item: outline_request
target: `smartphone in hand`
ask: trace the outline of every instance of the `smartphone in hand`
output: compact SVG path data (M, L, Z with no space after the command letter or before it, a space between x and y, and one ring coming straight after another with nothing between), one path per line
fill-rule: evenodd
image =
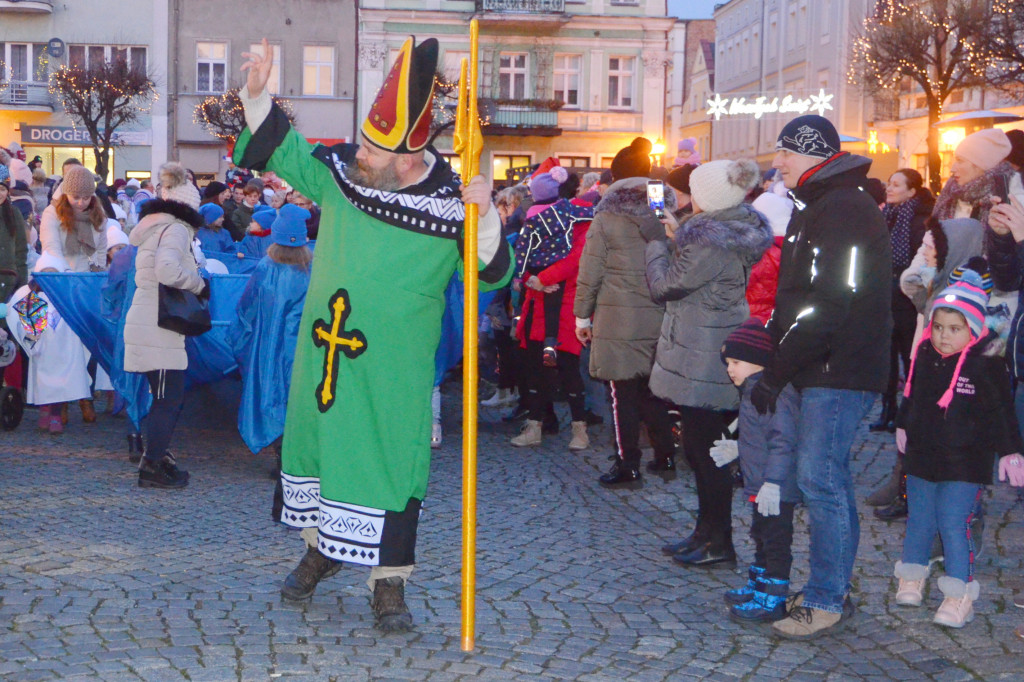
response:
M664 183L660 180L647 180L647 195L650 208L655 213L656 217L660 219L665 217L664 205Z
M994 181L992 194L1000 199L1001 203L1006 204L1010 204L1007 180L1005 176L997 175L993 179Z

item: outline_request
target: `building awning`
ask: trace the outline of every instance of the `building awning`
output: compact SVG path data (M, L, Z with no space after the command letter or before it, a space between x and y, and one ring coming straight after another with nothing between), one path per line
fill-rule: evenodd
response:
M947 125L966 124L971 124L977 126L992 125L996 123L1006 123L1024 120L1024 117L1019 116L1011 113L995 110L977 110L979 111L966 112L933 124L933 127L942 127Z

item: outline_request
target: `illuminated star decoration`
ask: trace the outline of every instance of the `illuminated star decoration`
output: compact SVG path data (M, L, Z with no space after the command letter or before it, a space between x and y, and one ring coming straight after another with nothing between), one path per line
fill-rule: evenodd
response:
M707 111L707 116L714 116L716 121L720 119L721 115L728 115L728 111L726 105L729 101L728 99L722 99L719 93L715 93L713 101L710 99L706 100L709 107Z
M833 106L830 103L834 96L831 94L826 94L823 89L819 89L819 93L816 95L810 95L811 103L810 110L813 111L817 110L819 115L824 116L825 110L833 110Z

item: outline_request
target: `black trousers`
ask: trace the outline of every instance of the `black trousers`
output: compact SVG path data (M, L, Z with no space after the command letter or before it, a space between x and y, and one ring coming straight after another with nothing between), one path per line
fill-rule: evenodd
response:
M668 404L652 394L649 388L649 376L643 376L626 380L610 381L611 407L614 429L616 451L620 459L633 466L637 465L641 458L641 451L638 444L641 421L647 425L649 438L657 460L674 459L674 450Z
M711 542L717 546L732 546L731 506L733 483L728 467L718 468L709 453L714 441L720 439L735 416L736 412L725 412L686 406L680 406L680 412L683 431L682 435L684 454L689 465L694 472L699 505L698 525L707 529Z
M532 420L543 421L548 404L552 402L556 387L560 382L568 401L573 421L583 421L585 417L585 392L580 369L579 356L568 352L558 352L556 368L543 366L543 342L530 340L527 344L525 360L528 418Z
M894 287L891 307L894 324L891 340L890 357L890 374L885 397L892 401L894 409L900 373L900 361L902 360L904 371L909 371L913 340L917 323L917 310L913 303L899 289L898 280Z
M146 449L145 454L146 459L155 462L160 460L167 452L175 426L184 405L185 370L155 370L145 373L152 393L153 402L145 424Z
M494 329L494 338L498 360L498 389L512 389L518 386L520 370L519 364L521 359L517 341L509 333L509 329Z
M755 545L754 565L765 568L765 577L789 581L792 562L791 548L793 536L793 518L796 505L794 503L780 502L780 515L772 516L763 516L758 512L756 503L752 505L752 521L750 531L750 536Z

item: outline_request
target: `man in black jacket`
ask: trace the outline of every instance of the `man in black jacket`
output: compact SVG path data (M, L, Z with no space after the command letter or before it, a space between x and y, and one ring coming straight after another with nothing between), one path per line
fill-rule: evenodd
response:
M782 250L776 307L768 326L778 346L773 361L753 390L751 400L760 412L774 410L775 399L784 386L791 383L802 393L797 448L799 485L810 515L810 573L808 583L789 617L772 625L775 635L802 640L828 632L853 611L848 595L859 536L859 525L848 459L856 428L887 383L891 328L891 249L886 223L873 198L864 191L871 160L839 151L839 135L831 123L821 116L806 115L787 123L778 137L773 167L778 168L795 204Z

